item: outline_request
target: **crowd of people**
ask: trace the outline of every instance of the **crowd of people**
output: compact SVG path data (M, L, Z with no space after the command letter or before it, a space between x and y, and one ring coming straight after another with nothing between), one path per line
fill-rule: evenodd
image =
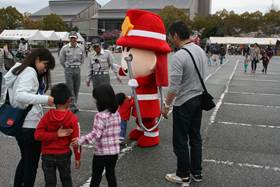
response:
M39 160L41 154L42 164L46 186L57 186L56 169L58 169L62 185L66 187L73 186L71 175L71 145L75 156L75 167L80 169L80 161L82 150L80 145L95 143L92 165L92 178L90 186L98 187L102 177L102 173L105 167L108 186L117 187L115 168L120 150L120 145L126 138L126 132L127 122L131 113L130 106L135 104L132 99L123 93L115 93L110 83L109 70L114 72L118 81L122 82L118 74L118 67L113 60L112 53L108 50L103 49L99 41L91 45L96 54L89 56L90 59L86 84L93 87L92 95L98 111L94 117L92 131L85 135L80 136L79 120L74 113L79 111L77 104L81 80L81 69L86 55L84 48L77 44L77 33L72 31L69 35L70 42L59 49L59 60L64 70L66 83L52 85L50 95L45 95L50 86L50 72L55 66L55 59L49 50L44 48L29 50L26 42L22 39L19 46L19 51L25 51L20 63L16 63L4 76L7 92L12 106L22 108L32 105L32 109L25 118L21 132L15 137L21 153L21 158L17 166L14 181L14 187L30 187L34 186ZM190 181L201 182L203 178L202 171L202 138L200 133L202 116L202 95L203 89L198 76L194 76L195 69L192 63L192 57L184 49L188 50L192 55L202 77L205 78L206 64L223 64L227 50L225 45L212 44L206 46L206 53L190 39L190 30L184 22L173 22L168 31L168 39L177 49L173 56L170 73L170 82L162 111L162 115L167 119L172 105L173 125L173 150L177 158L176 172L166 174L165 179L171 182L189 185ZM252 47L244 48L243 53L245 57L244 64L244 73L248 71L248 64L251 63L251 72L255 74L258 62L263 61L263 73L267 74L267 67L273 54L269 46L263 51L256 43ZM42 104L56 106L43 114ZM3 63L0 63L0 83L2 82L3 72ZM0 54L5 54L1 50Z
M245 57L243 63L243 67L244 73L247 73L249 64L251 64L251 73L255 73L259 62L262 62L263 67L262 69L262 73L267 74L267 70L269 62L270 62L272 57L274 54L272 47L269 45L265 47L261 47L256 43L252 45L248 45L244 46L238 50L238 55L242 55ZM218 64L223 65L226 54L231 54L232 52L230 46L227 47L227 46L223 44L219 44L215 43L217 44L208 44L205 49L208 59L208 66L212 66L213 64L217 65Z
M80 137L78 118L74 113L78 111L77 102L81 78L80 69L85 57L84 49L77 42L77 35L74 31L69 34L70 42L62 47L59 54L59 60L64 69L66 82L51 86L50 96L45 94L50 85L50 72L55 66L55 60L49 49L41 48L31 50L21 62L17 62L4 76L7 92L12 106L22 108L33 106L24 120L23 126L19 134L15 137L21 153L21 158L17 166L14 181L14 187L34 187L39 160L41 156L45 182L46 186L57 186L56 168L59 172L63 187L73 186L70 167L71 163L71 145L75 154L75 167L79 169L82 150L81 145L95 142L92 170L92 178L90 186L99 187L104 167L106 171L106 177L110 187L118 186L115 172L115 168L122 141L126 138L126 128L130 113L130 106L134 104L133 100L123 93L116 94L110 84L109 70L110 68L116 73L117 79L121 82L116 70L117 65L113 63L111 51L103 50L99 42L92 45L96 53L90 57L89 71L87 82L88 87L91 81L93 85L93 90L92 94L98 111L95 115L92 132ZM195 181L202 181L201 169L202 148L200 130L202 111L200 106L202 87L198 84L196 93L190 92L195 88L191 87L177 96L174 105L173 114L175 118L174 125L178 124L174 130L178 135L174 136L174 151L178 159L177 174L167 174L166 179L171 181L178 176L179 181L174 182L190 182L190 173ZM207 61L206 57L200 58L205 54L202 49L188 40L190 34L184 30L189 28L182 22L176 22L171 28L169 36L176 47L184 47L192 51L204 78L204 65ZM182 76L186 85L179 85L177 73L175 72L165 103L163 113L166 117L175 94L174 89L184 89L191 81L199 82L198 77L190 77L186 73ZM190 60L187 54L178 50L175 55L181 58L176 64L185 63L184 67L193 72L193 68L188 66L184 59ZM189 136L191 142L198 142L191 148L198 151L192 153L196 160L185 157L188 153L188 139L184 139L185 136ZM189 106L196 108L195 112L187 111L191 119L176 118L182 110L186 110ZM187 120L190 126L186 129L193 128L195 132L186 130L184 134L180 134L183 123ZM56 106L44 114L42 104Z

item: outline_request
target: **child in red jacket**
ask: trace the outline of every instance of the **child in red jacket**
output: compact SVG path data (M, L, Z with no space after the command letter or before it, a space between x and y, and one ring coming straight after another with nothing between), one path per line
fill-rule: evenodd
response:
M42 142L41 152L42 154L42 166L45 178L46 186L56 186L56 168L58 169L60 176L61 181L63 186L73 186L71 176L71 155L70 144L72 139L80 136L79 126L77 117L68 109L71 101L71 92L69 88L63 82L54 86L51 90L51 96L54 97L54 103L57 109L51 109L43 116L38 125L35 132L35 139ZM74 146L75 162L75 167L78 169L80 166L80 151L77 146Z
M121 121L120 126L121 126L120 139L121 143L123 143L126 137L127 122L129 119L131 114L131 110L134 103L132 98L128 98L124 93L117 93L116 95L116 99L119 106L118 111L121 117Z

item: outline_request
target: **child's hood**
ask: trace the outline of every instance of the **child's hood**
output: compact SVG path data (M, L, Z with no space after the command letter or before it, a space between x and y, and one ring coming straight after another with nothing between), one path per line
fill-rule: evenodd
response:
M73 113L72 112L68 110L62 111L54 109L50 109L48 113L50 114L47 115L48 119L47 119L50 123L55 124L57 124L61 126L62 124L64 127L68 127L68 125L71 120L73 116Z

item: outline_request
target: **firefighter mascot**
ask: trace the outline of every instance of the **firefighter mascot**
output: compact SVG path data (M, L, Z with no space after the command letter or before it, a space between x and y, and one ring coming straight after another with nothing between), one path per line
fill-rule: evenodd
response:
M142 10L132 9L127 11L125 19L122 25L122 30L120 38L117 41L117 45L123 46L122 63L120 70L120 74L129 74L130 79L128 83L132 90L132 96L134 99L134 105L132 110L132 114L136 119L137 126L129 134L129 138L132 140L137 140L137 145L141 147L150 147L158 145L160 141L158 125L161 117L161 107L162 99L160 99L161 86L168 86L168 72L167 55L171 50L166 40L166 33L164 25L160 17L156 14Z

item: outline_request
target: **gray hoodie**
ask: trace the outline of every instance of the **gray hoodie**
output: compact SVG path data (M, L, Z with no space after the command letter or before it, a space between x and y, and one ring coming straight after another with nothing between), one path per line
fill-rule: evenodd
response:
M7 73L4 77L6 86L7 86L9 94L9 99L12 106L20 108L26 108L29 104L33 104L33 106L31 110L26 117L23 126L25 128L36 128L37 125L43 114L43 110L41 104L47 104L48 102L48 96L44 95L40 95L36 94L38 90L39 86L39 84L36 71L33 68L29 67L26 68L17 76L12 73L12 70L16 67L20 65L20 63L16 63Z

